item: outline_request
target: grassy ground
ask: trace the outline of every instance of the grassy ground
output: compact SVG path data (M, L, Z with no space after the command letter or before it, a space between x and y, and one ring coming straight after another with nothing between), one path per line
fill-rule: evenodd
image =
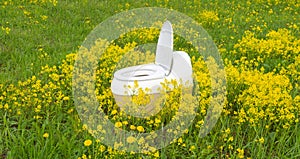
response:
M299 0L284 2L273 0L266 2L257 0L253 2L239 1L189 1L185 2L175 1L135 1L131 0L113 1L107 1L86 0L84 1L31 1L0 1L0 139L0 158L97 158L109 157L107 158L153 158L157 157L168 158L279 158L300 158L299 123L300 99L299 92L300 70L299 66L300 56L300 29ZM201 120L195 121L189 132L167 147L149 154L133 154L116 151L96 141L80 122L72 101L70 81L71 67L74 61L74 55L84 39L95 26L107 18L119 12L135 8L147 6L173 8L193 18L201 24L213 38L226 64L228 87L227 103L221 117L211 133L202 139L197 136L197 126L201 125ZM60 81L56 80L55 75L60 75ZM87 144L89 140L93 141L91 145ZM200 63L194 62L197 68Z

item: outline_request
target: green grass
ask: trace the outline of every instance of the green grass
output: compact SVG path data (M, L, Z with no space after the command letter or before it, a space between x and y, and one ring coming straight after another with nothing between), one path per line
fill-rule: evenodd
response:
M1 33L1 37L0 46L1 44L0 60L1 70L0 81L17 81L28 77L39 72L39 67L48 64L53 65L58 63L64 58L66 54L77 51L84 39L94 27L107 18L119 12L126 10L126 3L130 4L128 9L150 6L153 7L163 7L172 8L181 12L201 22L201 18L199 14L202 10L212 10L218 13L221 20L214 25L204 24L204 27L213 38L217 45L222 45L227 49L231 49L233 44L242 36L244 31L252 28L255 26L263 26L264 21L268 26L262 28L264 33L268 30L286 27L287 23L298 23L299 15L294 13L298 11L283 12L284 6L279 5L275 6L273 15L268 14L269 7L265 5L247 4L245 2L215 1L186 2L186 3L173 2L169 4L163 2L121 1L116 2L112 1L60 1L55 8L53 5L47 4L41 6L18 2L13 5L9 5L5 8L1 10L1 25L11 27L11 32L8 36ZM258 10L260 15L256 17L261 21L256 21L255 17L251 17L247 24L245 20L253 10ZM38 58L40 53L37 49L42 48L50 57L46 59ZM31 12L31 19L23 14L23 9ZM42 21L40 16L47 15L48 17L47 21ZM232 22L228 23L224 22L228 18L232 18ZM90 24L85 23L86 19L90 19ZM35 24L36 19L40 24ZM296 30L297 36L300 32ZM17 6L24 6L22 9ZM230 29L229 26L235 26Z
M127 10L142 7L163 7L175 9L191 17L201 23L206 30L211 36L220 50L225 49L222 53L223 59L227 58L232 61L239 58L229 53L234 49L234 45L243 37L246 30L254 31L257 37L264 39L268 31L286 28L299 40L300 34L299 30L300 22L299 6L295 6L300 0L296 0L276 5L276 1L256 3L248 3L244 1L205 1L189 1L185 2L177 1L139 1L129 0L113 1L105 0L101 1L91 0L83 1L59 1L55 7L50 2L43 4L30 4L26 2L17 1L2 8L4 2L0 2L0 84L4 84L5 88L11 83L17 85L18 81L25 81L34 75L47 82L50 77L38 75L42 66L49 65L49 66L60 65L67 54L76 53L87 35L102 21L117 13ZM87 131L83 129L72 102L56 104L52 105L42 110L43 120L34 120L34 107L19 108L23 110L22 115L15 115L0 108L0 158L75 158L80 157L84 154L101 157L108 155L108 151L99 154L98 149L93 138ZM194 137L193 127L190 128L190 133L183 135L185 146L174 143L159 151L162 158L224 158L228 157L239 158L236 148L245 149L244 156L254 158L300 158L300 143L299 122L286 130L279 128L266 129L262 126L254 128L246 124L236 126L231 116L222 116L210 134L203 138ZM220 19L212 23L200 16L203 10L215 11ZM221 138L226 128L230 128L234 140L229 144L234 146L233 150L228 149L228 144ZM146 158L149 156L142 154L131 155L128 153L124 155L116 153L115 158ZM93 139L93 146L85 147L82 143L87 139ZM11 28L9 35L1 30L1 26ZM261 144L254 142L264 136L265 143ZM189 151L190 146L196 146L196 151ZM234 101L236 96L228 96L229 100ZM43 137L44 132L51 135L47 138ZM70 95L70 88L65 90L66 94ZM29 16L24 15L25 10L30 12ZM295 90L294 96L299 95L299 91ZM45 21L41 19L44 15L48 17ZM272 62L280 63L282 61L276 59ZM298 81L291 79L294 85ZM291 27L294 23L298 28ZM56 96L55 90L51 96ZM220 150L220 146L227 147ZM269 13L272 8L273 14ZM3 104L0 98L0 105ZM0 88L0 97L2 92Z

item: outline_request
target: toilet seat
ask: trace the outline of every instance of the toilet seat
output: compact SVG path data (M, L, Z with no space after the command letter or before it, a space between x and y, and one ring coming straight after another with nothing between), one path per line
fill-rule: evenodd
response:
M143 64L145 65L140 65L124 68L115 72L114 74L114 78L115 78L122 81L139 81L152 80L161 79L165 77L166 71L162 66L155 64Z
M148 64L140 65L124 68L115 72L114 75L111 86L112 93L115 95L119 95L126 96L135 94L134 91L135 89L128 88L127 86L133 86L136 80L138 83L140 89L141 87L144 91L148 87L151 91L148 93L151 94L160 93L161 83L165 81L165 80L176 79L175 75L171 74L167 76L166 75L166 69L159 65L155 64L151 63L153 64Z
M115 72L114 77L115 78L119 80L126 81L132 81L136 80L139 81L152 80L161 79L170 74L171 72L173 61L173 31L171 23L167 20L163 25L161 30L160 33L157 45L156 52L155 64L147 64L135 66L124 68Z

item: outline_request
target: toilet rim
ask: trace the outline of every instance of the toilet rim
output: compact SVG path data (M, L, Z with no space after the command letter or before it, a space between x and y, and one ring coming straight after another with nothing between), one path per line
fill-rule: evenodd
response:
M158 40L156 51L155 63L140 65L124 68L115 72L114 74L114 78L115 78L122 81L141 81L150 80L161 79L166 77L169 76L172 71L173 61L173 29L171 24L168 20L162 26Z
M151 64L147 64L134 66L128 67L118 70L114 73L114 78L115 78L122 81L139 81L152 80L161 79L165 77L166 75L166 71L162 66L152 63Z

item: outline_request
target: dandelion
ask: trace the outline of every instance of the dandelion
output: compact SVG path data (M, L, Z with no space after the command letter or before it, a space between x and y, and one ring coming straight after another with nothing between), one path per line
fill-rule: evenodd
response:
M122 124L124 125L128 125L128 121L123 121Z
M64 102L65 101L69 101L67 100L71 99L67 96L63 97Z
M83 124L82 128L83 130L87 130L88 128L89 127L85 124Z
M111 111L111 115L113 115L117 114L118 111L114 109L115 110Z
M193 145L192 145L189 150L190 151L192 151L196 149L197 148Z
M155 123L157 124L161 123L161 120L157 118L155 118Z
M140 132L144 132L145 131L143 127L141 126L137 126L137 128L136 129Z
M87 157L84 153L81 158L83 159L87 159Z
M127 142L130 143L132 143L136 141L136 138L131 136L127 138Z
M8 107L10 106L6 103L7 104L4 104L3 108L6 109L10 108Z
M183 143L183 139L181 138L180 137L177 141L179 145Z
M48 138L49 136L49 134L48 133L44 133L43 136L44 138Z
M136 128L136 126L132 125L130 125L130 129L133 130L137 129Z
M89 146L92 144L92 140L88 139L84 141L84 146L88 147Z
M122 125L122 122L116 122L115 125L115 127L119 128L122 127L123 123Z
M159 152L157 150L153 155L153 157L158 158L159 158Z
M100 152L104 152L106 149L107 148L103 145L100 145L99 148Z
M263 143L265 142L263 141L265 141L263 137L262 137L258 139L258 142Z

